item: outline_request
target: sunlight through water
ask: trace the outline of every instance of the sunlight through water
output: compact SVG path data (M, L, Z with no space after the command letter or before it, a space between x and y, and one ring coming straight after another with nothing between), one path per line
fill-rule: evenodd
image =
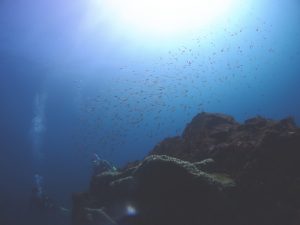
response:
M211 0L209 1L203 0L127 0L91 0L89 5L90 11L89 26L96 26L101 21L109 21L112 25L140 35L146 35L150 37L168 37L176 35L181 35L190 31L209 27L216 23L223 21L225 17L231 14L235 9L237 5L236 0Z

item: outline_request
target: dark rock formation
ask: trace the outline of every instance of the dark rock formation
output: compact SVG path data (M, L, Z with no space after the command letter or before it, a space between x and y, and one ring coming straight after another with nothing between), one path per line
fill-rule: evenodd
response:
M117 172L106 172L93 177L91 182L90 189L87 193L74 194L73 199L73 225L115 224L142 225L240 225L300 225L300 130L290 118L279 121L274 121L258 117L247 120L244 124L239 124L232 117L220 114L201 113L194 118L184 131L182 136L166 139L157 145L143 161L129 164L123 169Z
M280 121L274 121L258 117L246 120L244 124L237 123L232 117L221 114L216 114L202 113L194 117L191 123L188 124L181 137L168 138L160 143L152 150L150 154L161 155L167 155L192 162L197 162L209 158L213 158L221 171L226 172L231 174L240 173L244 166L253 159L257 159L258 154L265 151L267 138L271 138L271 142L267 144L269 148L278 147L271 143L273 139L276 140L293 136L292 139L297 139L295 135L299 135L299 130L291 117ZM270 137L271 134L278 136Z

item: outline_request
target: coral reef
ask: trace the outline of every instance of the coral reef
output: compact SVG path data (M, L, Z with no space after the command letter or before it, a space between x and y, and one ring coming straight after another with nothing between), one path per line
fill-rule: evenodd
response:
M201 113L194 117L188 125L181 136L166 139L157 145L143 161L131 163L119 171L105 172L92 177L89 192L73 194L73 202L72 221L74 225L118 224L139 225L180 225L184 224L195 225L283 225L296 225L300 223L300 130L295 124L292 118L275 121L257 117L247 120L242 124L238 123L231 117L223 114Z

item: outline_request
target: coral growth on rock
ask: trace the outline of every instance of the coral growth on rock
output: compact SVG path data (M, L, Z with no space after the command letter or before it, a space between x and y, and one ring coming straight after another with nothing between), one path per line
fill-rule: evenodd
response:
M275 121L257 117L247 120L242 125L229 116L221 114L200 113L188 125L181 136L166 139L157 145L143 161L132 163L119 171L102 173L92 177L89 191L85 193L78 193L73 195L73 209L72 213L73 225L117 224L122 225L212 225L300 225L300 130L291 118Z

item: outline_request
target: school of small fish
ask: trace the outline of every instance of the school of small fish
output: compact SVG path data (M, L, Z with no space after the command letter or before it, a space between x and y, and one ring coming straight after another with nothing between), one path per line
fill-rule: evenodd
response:
M276 74L267 73L265 69L276 65L277 47L272 44L272 33L273 25L265 22L259 26L245 27L238 27L234 29L222 29L222 35L216 35L212 33L192 37L189 43L178 46L167 51L144 66L120 65L115 71L116 75L111 78L110 85L103 85L91 95L85 95L81 101L80 110L80 120L78 129L81 133L81 138L75 141L77 149L86 153L97 152L107 158L132 152L141 151L144 156L154 145L164 138L171 136L180 135L186 124L198 113L202 111L218 111L218 106L227 108L222 98L231 98L236 93L251 93L263 98L267 95L264 88L269 79L276 79ZM80 90L84 89L81 80L75 80L75 86ZM235 97L243 100L243 96L235 96ZM255 110L259 113L263 106ZM247 109L244 110L245 117L247 117ZM147 145L149 149L140 149ZM228 90L231 95L227 94L224 90Z

